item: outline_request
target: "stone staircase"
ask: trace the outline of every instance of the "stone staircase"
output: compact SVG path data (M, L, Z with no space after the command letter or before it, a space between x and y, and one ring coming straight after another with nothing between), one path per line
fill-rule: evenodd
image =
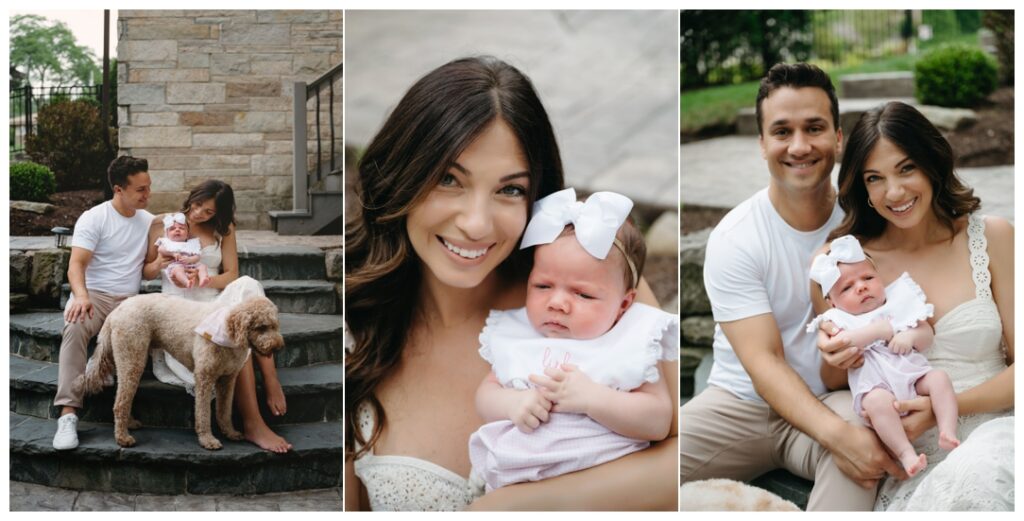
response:
M288 413L282 417L272 417L265 409L261 382L257 384L265 420L294 445L292 452L282 455L266 452L247 442L233 442L214 432L224 443L224 449L209 452L198 445L193 428L195 422L193 399L183 389L156 381L147 369L132 409L144 426L133 433L139 444L125 450L114 443L112 428L113 387L88 398L80 414L78 449L56 452L51 445L59 410L51 405L56 389L58 356L63 320L59 309L38 309L10 315L10 480L74 489L147 494L251 494L340 487L343 460L342 437L342 327L339 285L328 278L340 281L338 270L327 265L338 258L315 247L269 245L249 247L239 244L240 272L261 280L269 298L279 306L285 346L275 357L279 377L288 401ZM159 285L149 282L143 284L142 292L159 292ZM235 426L241 426L236 412Z

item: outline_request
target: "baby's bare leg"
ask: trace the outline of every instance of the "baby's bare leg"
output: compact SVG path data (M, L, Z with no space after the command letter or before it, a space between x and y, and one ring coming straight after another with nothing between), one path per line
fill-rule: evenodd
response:
M959 446L960 442L957 436L958 406L951 381L946 373L940 370L933 370L916 381L915 388L919 394L929 396L939 430L939 446L944 449L950 450Z
M908 438L900 420L899 412L894 407L895 396L886 389L876 388L864 395L861 402L862 407L876 432L885 445L895 454L909 475L913 476L925 468L927 463L925 455L916 453Z
M191 288L191 282L189 279L184 266L180 264L176 264L168 268L168 277L182 287Z
M199 287L206 287L210 282L210 278L208 274L208 269L206 265L202 263L197 263L193 266L195 266L198 275Z

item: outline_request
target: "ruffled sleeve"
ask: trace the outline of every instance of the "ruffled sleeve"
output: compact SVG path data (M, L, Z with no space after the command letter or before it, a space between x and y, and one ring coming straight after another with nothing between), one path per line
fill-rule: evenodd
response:
M886 304L894 334L913 328L920 322L926 320L934 315L934 306L927 302L925 293L913 279L905 272L887 288L887 300Z
M492 351L492 338L501 321L504 312L497 310L491 310L486 318L485 325L478 337L480 343L479 352L480 356L490 364L494 366L494 355Z
M657 310L653 310L658 313L651 322L644 334L645 363L644 376L644 381L651 383L657 382L661 376L658 367L658 362L679 360L679 341L680 327L678 315L668 313Z

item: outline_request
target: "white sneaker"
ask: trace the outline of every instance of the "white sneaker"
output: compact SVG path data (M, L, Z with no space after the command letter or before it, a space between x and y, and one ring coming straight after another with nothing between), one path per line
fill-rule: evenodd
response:
M58 450L67 450L76 448L78 445L77 426L78 418L76 414L72 413L61 416L58 420L57 429L53 441L53 447Z

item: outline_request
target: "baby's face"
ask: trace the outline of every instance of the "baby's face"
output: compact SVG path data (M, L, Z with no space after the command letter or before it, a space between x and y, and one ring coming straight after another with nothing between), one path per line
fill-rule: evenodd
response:
M829 292L829 299L834 307L852 314L857 315L874 310L886 302L885 288L874 267L868 259L857 263L839 263L840 277Z
M188 229L187 225L175 222L172 226L166 229L166 237L171 240L177 242L182 242L188 240Z
M536 247L534 266L529 276L526 308L528 317L533 327L546 337L557 338L590 339L603 335L612 327L633 301L635 291L625 288L622 254L614 247L604 261L594 258L581 247L574 236L568 235L556 239L553 243Z

